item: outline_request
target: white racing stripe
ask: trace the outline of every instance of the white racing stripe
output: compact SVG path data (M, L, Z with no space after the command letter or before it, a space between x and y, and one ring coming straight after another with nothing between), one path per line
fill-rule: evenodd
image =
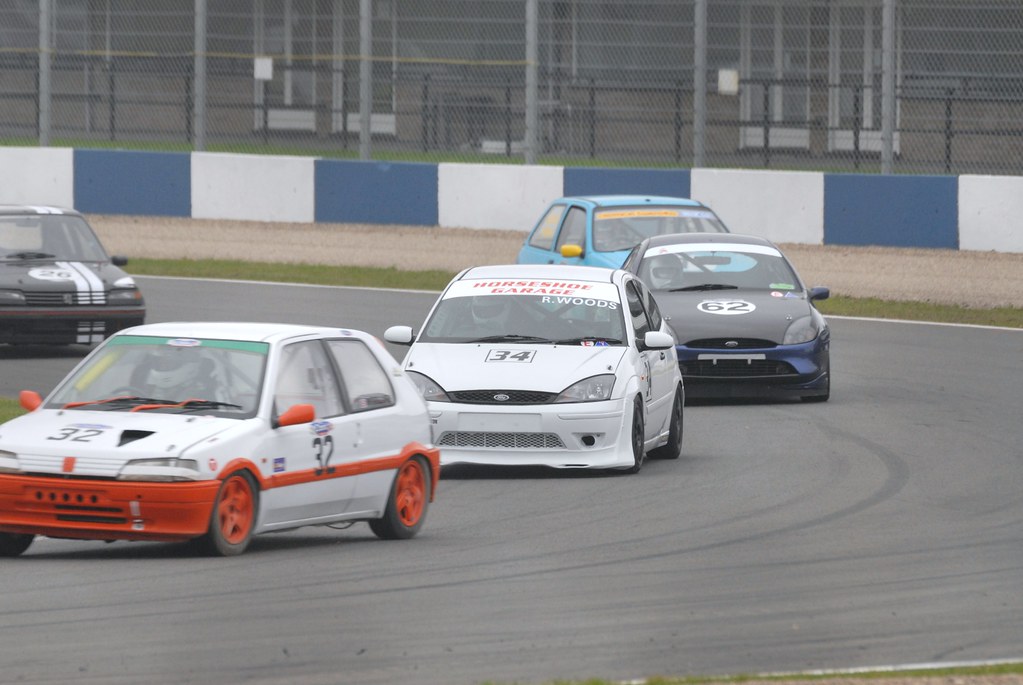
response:
M83 264L78 262L57 262L58 266L72 274L72 279L77 291L77 304L86 305L101 305L106 303L104 285L102 281L93 271ZM92 344L100 342L104 339L105 325L102 321L80 321L77 326L76 342L80 344Z

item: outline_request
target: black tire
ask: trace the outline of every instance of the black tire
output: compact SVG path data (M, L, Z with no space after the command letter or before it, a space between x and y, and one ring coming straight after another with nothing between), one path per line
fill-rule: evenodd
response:
M416 536L424 521L428 510L431 487L431 475L429 466L422 457L413 457L402 464L395 476L382 518L369 520L369 525L373 533L381 539L408 539Z
M684 420L683 410L684 398L683 390L681 386L676 389L671 412L671 417L669 429L669 435L667 443L650 451L650 457L661 459L677 459L681 456L683 442Z
M634 401L634 408L632 425L631 430L631 440L634 463L626 472L633 474L637 473L641 470L645 456L644 444L645 440L645 419L643 413L643 402L641 397L637 396Z
M197 540L200 548L205 553L216 556L232 556L242 554L250 543L257 519L258 511L258 489L251 475L244 471L236 471L223 480L218 491L211 514L207 533Z
M27 550L34 540L35 536L31 534L5 533L0 533L0 557L17 557Z

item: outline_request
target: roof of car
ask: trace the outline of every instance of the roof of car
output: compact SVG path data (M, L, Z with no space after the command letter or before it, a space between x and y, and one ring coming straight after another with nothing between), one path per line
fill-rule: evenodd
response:
M78 211L69 208L47 205L24 205L0 204L0 215L48 215L52 214L81 215Z
M645 249L667 245L694 243L747 244L776 247L772 242L762 237L747 234L725 233L679 233L654 236L644 241Z
M574 200L591 204L595 207L633 206L646 204L657 205L669 205L689 207L703 207L702 203L693 199L667 196L649 195L615 194L617 195L597 195L567 196L562 200Z
M464 271L459 279L557 279L608 282L614 282L613 274L615 270L599 267L576 265L548 264L509 264L505 265L491 265L472 267Z
M166 322L141 325L123 330L116 335L135 335L178 338L216 339L235 340L254 342L272 342L297 336L314 335L362 337L369 334L352 329L277 323L241 322Z

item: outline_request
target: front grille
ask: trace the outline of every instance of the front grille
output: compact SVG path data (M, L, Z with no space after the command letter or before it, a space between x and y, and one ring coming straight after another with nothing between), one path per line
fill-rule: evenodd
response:
M469 404L492 404L511 405L544 404L552 402L558 396L554 393L534 391L510 390L472 390L464 391L449 392L449 396L452 401ZM495 396L500 396L505 399L495 399Z
M722 337L718 338L709 338L692 340L683 344L687 347L694 349L753 349L772 348L776 347L776 343L768 340L749 338Z
M565 449L565 445L557 434L551 433L482 432L456 431L447 431L442 434L438 442L439 447L495 448L531 450L544 449Z
M106 303L106 295L103 291L75 292L65 291L67 292L28 292L24 293L26 305L35 306L57 307L62 306L101 305Z
M769 360L751 360L743 359L725 360L703 360L680 362L679 366L682 376L689 377L727 378L784 376L797 375L795 370L788 362Z

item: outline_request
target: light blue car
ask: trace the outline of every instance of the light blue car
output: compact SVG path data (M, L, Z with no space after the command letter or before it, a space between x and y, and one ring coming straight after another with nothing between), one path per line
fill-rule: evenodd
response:
M627 195L562 197L552 202L528 236L516 259L519 264L552 264L585 265L614 268L622 265L632 249L644 239L658 235L695 232L728 233L728 228L710 208L692 199L661 196Z

